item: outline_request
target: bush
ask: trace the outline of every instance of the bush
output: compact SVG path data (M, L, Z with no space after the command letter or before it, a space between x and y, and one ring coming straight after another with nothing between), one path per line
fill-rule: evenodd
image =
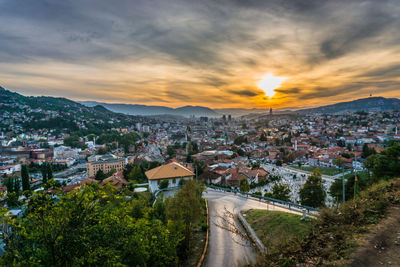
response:
M168 188L169 182L169 180L167 179L162 181L161 181L159 185L159 189L164 189Z
M348 201L336 209L322 208L318 217L314 222L311 230L308 236L303 239L296 242L289 242L277 252L270 254L259 264L265 266L281 266L282 259L291 261L290 266L316 265L325 266L336 266L338 261L345 259L349 256L356 244L356 239L355 234L367 231L370 225L379 222L386 215L389 205L396 205L400 203L400 178L392 181L383 181L360 193L357 199Z

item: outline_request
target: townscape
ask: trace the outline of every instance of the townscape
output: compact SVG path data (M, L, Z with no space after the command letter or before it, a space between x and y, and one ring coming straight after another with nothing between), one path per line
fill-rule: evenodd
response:
M349 267L400 266L400 2L396 0L346 0L324 1L302 0L207 0L195 1L173 0L108 0L28 1L0 0L0 266L11 267L39 266L54 267L106 266L181 267L254 267L337 266Z
M23 105L17 101L1 103L1 172L3 184L6 176L20 173L22 164L33 170L30 174L31 188L38 189L42 187L41 166L48 164L52 166L54 179L68 190L90 179L94 179L100 169L104 178L109 178L119 185L147 183L147 181L123 176L123 171L128 164L149 163L163 164L171 162L178 162L197 174L195 178L209 184L239 188L239 182L245 178L251 187L250 192L270 193L274 183L264 183L273 177L278 182L289 186L291 193L290 201L299 202L298 190L305 182L309 172L318 167L323 175L327 193L333 181L342 176L342 167L334 163L338 157L342 161L345 173L365 172L364 162L369 155L379 153L389 144L400 140L400 112L390 112L380 111L347 113L338 115L320 114L274 114L272 110L267 110L264 115L235 117L228 114L217 117L163 118L129 117L121 119L110 117L108 121L96 120L107 130L98 134L91 133L93 119L85 115L74 117L63 125L54 124L52 129L50 123L65 119L67 112L39 108L33 109L31 105ZM10 93L2 88L3 97ZM111 170L116 172L108 176ZM80 105L79 110L86 108Z
M116 190L129 190L138 194L148 192L160 197L173 196L184 180L193 179L205 185L252 195L285 201L289 203L314 207L324 206L333 207L342 202L341 185L346 181L346 185L354 188L354 177L371 177L371 169L366 158L380 153L400 140L400 111L391 112L379 110L348 112L334 114L290 112L284 113L267 109L264 114L252 114L236 117L229 114L214 117L198 116L181 117L173 116L134 116L119 114L106 110L108 117L104 117L104 107L89 107L64 99L46 98L54 106L38 108L43 98L27 98L1 88L2 102L0 107L1 117L1 143L0 164L2 201L11 216L23 216L32 195L25 191L55 193L54 188L68 194L89 184L112 187ZM301 199L300 193L310 176L318 174L321 179L322 198L316 203Z

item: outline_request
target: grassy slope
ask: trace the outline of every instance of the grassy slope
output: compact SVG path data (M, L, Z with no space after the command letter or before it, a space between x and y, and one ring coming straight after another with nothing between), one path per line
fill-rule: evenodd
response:
M318 218L310 225L310 230L303 239L298 240L295 242L287 242L287 245L282 246L279 251L272 251L257 264L260 266L316 266L320 265L327 266L346 266L352 263L351 257L360 245L360 241L364 239L371 229L382 221L387 215L387 212L390 207L394 207L400 205L400 179L394 179L390 181L382 181L361 193L358 199L348 201L337 209L322 209Z
M341 173L341 170L334 168L330 168L318 167L321 174L331 176L333 176ZM296 165L292 165L289 167L305 171L312 172L317 168L315 167L307 166L303 166L299 167Z
M277 211L257 210L250 210L246 212L246 219L250 224L260 239L270 252L280 250L281 247L286 245L290 242L294 242L294 239L303 239L308 233L311 225L311 221L301 221L301 216L294 214Z

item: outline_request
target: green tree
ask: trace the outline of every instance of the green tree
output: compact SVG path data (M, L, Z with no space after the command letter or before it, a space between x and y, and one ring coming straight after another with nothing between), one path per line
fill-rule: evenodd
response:
M337 203L341 202L342 196L342 182L339 178L332 183L332 184L329 191L329 195L330 195L334 198ZM350 200L354 198L354 190L355 178L355 174L347 175L347 179L345 185L345 198L346 200ZM362 190L366 189L369 185L370 183L369 179L361 177L358 174L358 190Z
M197 160L195 160L193 165L195 169L195 173L197 169L197 175L201 175L204 171L205 167L206 169L206 165L203 161Z
M313 171L313 172L307 179L306 183L304 185L300 190L299 193L300 199L300 203L303 205L314 207L319 207L324 206L326 194L324 190L322 182L322 178L318 168Z
M381 179L395 177L400 175L400 143L395 143L394 145L382 151L381 154L373 154L369 156L364 164L365 167L372 171L374 181L377 181Z
M7 188L7 192L16 192L19 196L20 188L20 182L18 178L14 176L8 176L5 182L6 188Z
M247 137L245 136L240 136L236 138L235 137L234 144L237 145L241 145L243 143L248 143Z
M339 167L339 168L343 167L344 163L340 156L338 156L333 160L333 164Z
M122 266L178 266L178 260L176 247L182 239L182 234L173 227L173 222L164 223L155 217L152 207L146 201L122 197L110 186L101 187L95 184L89 184L79 190L75 190L67 194L60 194L56 201L50 194L40 193L35 193L31 200L23 218L16 218L12 224L13 233L7 241L7 252L1 259L0 265L5 266ZM140 212L135 214L135 210Z
M85 149L86 147L87 146L83 143L85 142L81 142L80 137L77 135L72 135L65 138L64 139L64 144L71 147Z
M182 188L176 193L175 198L169 197L166 201L166 209L167 219L176 221L175 227L176 226L180 229L182 229L184 238L180 244L180 253L183 257L187 255L188 250L190 249L191 243L191 239L193 232L194 226L200 221L202 214L202 193L203 189L196 181L192 180L187 180L184 184Z
M47 163L43 163L41 166L40 170L42 175L42 183L45 184L46 184L48 180L47 175Z
M244 178L240 180L239 186L239 190L242 192L248 192L250 190L250 186L247 180L247 179Z
M293 152L294 153L290 153L287 158L289 162L293 162L296 158L296 154Z
M95 179L101 181L108 177L102 170L99 170L96 172Z
M172 146L168 146L167 149L167 154L170 158L174 156L176 153L176 151L174 147Z
M138 183L144 180L141 178L143 177L143 173L141 167L137 165L132 165L132 167L130 169L129 173L128 173L124 176L126 180L131 181L137 181Z
M260 141L267 141L268 140L266 135L265 132L262 132L260 136Z
M290 195L291 191L288 185L287 184L275 183L273 187L272 188L272 196L270 197L277 199L285 201L290 201Z
M189 154L187 154L186 159L187 164L188 163L192 163L193 161L193 159L191 155Z
M22 185L23 191L30 191L30 184L29 173L27 165L22 165L21 170L21 175Z
M159 185L159 189L164 189L168 188L169 182L169 180L167 179L163 180L162 180Z
M5 184L7 188L7 206L11 207L18 206L19 204L18 197L19 199L20 193L20 182L18 178L13 176L8 176L5 182Z
M368 144L365 143L363 146L362 151L361 157L363 158L367 158L371 155L376 154L376 152L374 148L370 149L368 145Z
M52 167L50 163L47 163L46 169L47 173L47 180L49 180L53 179L53 171Z

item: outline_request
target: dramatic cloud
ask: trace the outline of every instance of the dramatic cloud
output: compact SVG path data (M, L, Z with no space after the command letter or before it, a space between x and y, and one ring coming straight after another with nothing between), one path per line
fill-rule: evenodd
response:
M400 3L396 0L339 0L331 1L309 0L247 0L164 1L100 0L28 0L24 1L0 0L0 86L26 94L64 96L74 99L127 103L178 106L189 104L213 107L292 107L311 106L365 97L371 94L400 98ZM264 75L271 74L287 78L271 99L267 97L256 85Z

